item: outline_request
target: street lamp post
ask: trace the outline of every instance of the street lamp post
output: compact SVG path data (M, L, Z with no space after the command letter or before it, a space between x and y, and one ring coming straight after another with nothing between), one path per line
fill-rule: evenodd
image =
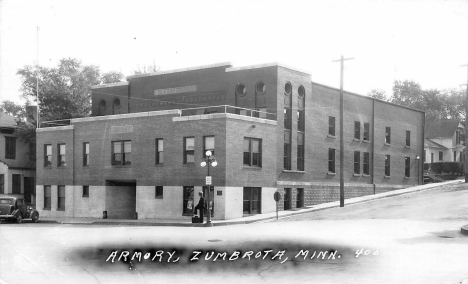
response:
M208 150L205 154L206 157L203 160L200 165L203 167L207 166L207 174L206 185L208 186L207 201L207 219L206 226L212 226L211 220L210 201L210 191L212 182L210 178L209 180L208 177L210 177L210 166L214 167L218 166L217 165L216 159L212 156L212 152Z

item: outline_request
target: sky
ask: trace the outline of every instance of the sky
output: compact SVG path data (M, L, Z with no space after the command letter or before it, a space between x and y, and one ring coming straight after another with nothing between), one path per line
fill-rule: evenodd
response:
M223 0L120 1L82 0L78 1L60 0L0 0L0 100L12 100L19 103L21 79L15 72L26 65L56 66L61 58L76 58L86 65L98 65L103 72L115 70L127 76L140 66L156 63L162 71L227 62L237 67L277 62L311 74L313 82L340 88L340 65L335 61L342 56L355 59L345 62L344 89L364 95L373 89L382 89L390 97L394 80L412 80L420 84L423 89L461 89L467 82L468 68L460 66L468 63L468 1L442 0L409 1L387 0L320 0L314 1L284 0Z

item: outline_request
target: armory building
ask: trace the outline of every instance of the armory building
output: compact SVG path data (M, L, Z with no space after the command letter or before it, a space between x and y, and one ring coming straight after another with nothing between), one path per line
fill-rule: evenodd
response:
M200 166L205 152L211 149L219 165L210 169L213 182L210 198L214 219L222 220L276 211L274 192L278 191L284 196L279 205L280 210L289 210L326 202L339 200L339 132L339 90L312 82L309 74L278 64L269 64L236 68L227 63L214 65L129 76L126 82L95 86L92 90L92 117L69 120L69 125L49 127L55 125L44 123L37 131L37 206L42 216L71 217L102 217L104 211L109 218L131 218L138 213L138 218L188 219L192 215L194 203L198 203L198 191L208 191L204 186L207 169ZM344 162L345 198L373 194L420 184L422 179L423 132L424 112L359 95L344 92Z

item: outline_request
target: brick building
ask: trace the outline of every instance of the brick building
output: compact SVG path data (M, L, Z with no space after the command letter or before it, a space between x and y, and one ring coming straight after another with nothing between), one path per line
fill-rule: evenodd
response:
M197 191L204 190L206 171L200 164L206 150L214 151L218 166L210 169L214 187L210 194L214 219L228 219L275 211L274 191L281 191L283 198L279 205L280 210L288 210L339 199L339 90L311 82L311 75L279 64L272 64L235 68L228 63L207 66L129 76L126 82L92 87L92 117L73 119L65 126L38 128L37 133L37 202L42 216L102 217L104 210L109 218L131 218L137 211L139 219L150 218L185 219L192 215L193 204L198 202ZM377 193L415 185L421 183L424 112L418 111L345 91L344 132L345 149L344 158L345 198Z

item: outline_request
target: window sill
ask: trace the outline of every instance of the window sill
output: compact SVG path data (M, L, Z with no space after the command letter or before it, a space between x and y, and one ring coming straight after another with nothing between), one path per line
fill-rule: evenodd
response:
M112 167L117 168L128 168L132 166L130 165L112 165Z
M44 169L52 169L52 166L44 166Z
M91 167L88 165L83 165L83 169L84 167L86 169Z
M386 143L385 141L384 145L387 146L391 146L391 144L390 143Z
M13 157L6 157L5 155L5 159L15 160L17 158Z
M337 173L331 172L327 172L327 175L335 176L336 174Z
M57 211L65 211L65 208L57 208Z
M355 174L357 173L353 174L354 177L361 177L361 174Z
M370 143L370 141L368 140L362 140L363 143Z
M404 148L411 149L411 147L406 145Z
M84 198L85 197L89 197L89 195L83 195L82 197Z
M66 168L66 166L60 165L62 166L57 166L58 169L62 168Z
M385 175L384 178L388 178L388 179L392 177L390 176Z
M362 177L370 177L370 175L368 174L362 174Z
M260 170L263 168L256 166L251 166L245 165L244 164L243 169L252 170Z
M361 142L361 140L356 138L353 138L353 141L357 142Z
M50 211L52 209L50 208L43 208L43 210Z
M284 170L283 168L282 172L287 173L297 173L304 174L305 172L306 171L292 170Z
M155 197L155 200L163 200L163 197Z
M163 167L163 164L161 163L159 164L155 164L155 167Z
M405 176L404 179L411 179L411 177Z
M336 136L328 134L327 136L328 138L332 138L335 139L336 137Z

